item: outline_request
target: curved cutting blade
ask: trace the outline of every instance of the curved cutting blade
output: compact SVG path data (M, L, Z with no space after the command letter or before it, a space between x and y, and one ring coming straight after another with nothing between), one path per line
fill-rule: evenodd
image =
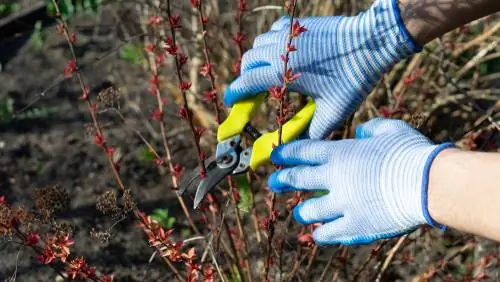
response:
M200 173L201 167L199 164L195 169L185 176L180 183L179 188L178 192L177 190L177 195L181 196L187 191L194 191L194 187L198 185L199 185L199 180L201 180ZM214 157L213 157L206 159L204 163L205 167L207 170L207 174L209 173L210 169L217 167L217 165Z
M194 209L196 209L203 200L210 190L223 180L223 178L231 174L237 165L236 161L235 165L225 168L221 168L217 166L215 169L209 171L207 170L207 176L203 179L202 179L197 188L194 200Z

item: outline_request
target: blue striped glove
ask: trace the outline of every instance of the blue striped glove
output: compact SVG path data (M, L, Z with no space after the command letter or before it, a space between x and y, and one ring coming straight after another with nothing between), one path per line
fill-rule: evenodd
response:
M396 0L376 0L369 10L354 17L333 16L327 17L310 17L297 20L309 30L292 41L298 50L291 54L289 65L295 73L302 73L301 77L292 83L290 89L312 97L316 102L316 111L307 133L309 138L319 139L325 137L351 114L371 91L390 66L421 50L412 40L402 22ZM253 44L253 48L245 53L242 60L241 76L226 88L224 101L227 106L232 106L235 102L255 94L267 91L272 86L282 84L283 63L279 56L284 53L289 31L289 18L284 17L273 24L270 31L257 37Z
M268 181L271 190L278 193L294 190L307 191L328 191L327 195L306 200L295 207L294 218L302 224L325 223L313 231L313 238L317 244L367 244L379 239L389 238L406 233L425 223L445 229L431 219L427 209L427 187L431 163L442 150L454 146L450 143L436 145L405 122L398 120L376 118L359 126L356 131L356 139L347 139L339 141L306 140L296 141L277 147L271 155L271 160L276 164L290 167L272 174Z

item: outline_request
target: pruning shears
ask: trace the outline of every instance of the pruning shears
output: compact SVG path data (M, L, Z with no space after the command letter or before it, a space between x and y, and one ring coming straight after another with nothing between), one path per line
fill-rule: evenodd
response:
M268 162L273 148L273 143L276 143L278 139L278 130L261 134L256 128L251 125L251 118L257 108L266 99L266 94L262 93L251 98L236 103L232 108L228 116L223 123L219 125L217 135L217 144L215 157L211 157L205 161L206 175L201 177L198 170L193 171L191 174L184 178L180 184L180 188L177 192L179 196L192 187L197 185L194 201L194 209L196 209L210 191L220 182L229 175L235 175L247 172L250 169L254 170ZM312 119L315 109L315 103L311 98L304 107L299 111L282 126L282 142L287 143L298 137L306 128ZM251 147L245 149L241 146L242 136L243 133L249 134L254 141Z

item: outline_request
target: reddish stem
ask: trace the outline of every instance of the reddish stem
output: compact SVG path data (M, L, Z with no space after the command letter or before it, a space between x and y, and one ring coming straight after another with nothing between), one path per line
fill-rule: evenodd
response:
M199 20L202 27L202 33L203 51L205 62L205 67L208 67L207 74L211 84L210 95L209 99L212 102L215 112L217 124L221 122L220 111L217 89L216 88L215 75L214 75L209 53L207 41L207 21L203 12L203 2L204 1L200 0L196 8L198 11Z
M200 174L203 176L206 174L206 170L204 162L203 153L200 146L199 142L199 138L196 133L193 121L193 116L188 104L187 95L187 91L184 89L180 89L182 94L183 102L183 106L186 111L186 117L193 137L193 141L197 151L199 160L199 164L201 168ZM176 70L177 77L180 85L184 82L182 73L181 66L178 55L174 55ZM169 24L172 41L173 47L175 49L177 48L175 27L171 24ZM168 19L174 18L171 9L171 5L170 0L166 0L166 11Z
M154 154L157 158L165 160L169 169L172 183L174 190L179 190L179 182L172 159L171 150L168 141L165 119L164 118L164 102L161 93L159 84L157 80L155 80L155 84L153 88L157 103L157 109L159 118L162 141L165 152L165 157L159 158L158 154ZM191 228L197 235L201 234L190 215L189 211L182 197L176 194L179 203L187 220ZM149 52L150 66L151 72L153 77L158 77L159 75L158 67L156 58L154 52ZM156 29L154 29L155 33L155 39L158 38L156 33ZM156 47L158 42L155 42L154 46Z
M82 97L86 102L92 121L93 126L97 137L101 139L99 145L106 156L116 183L123 192L127 190L120 176L117 165L113 159L113 154L109 154L111 148L107 145L104 134L98 121L95 107L92 103L88 94L88 91L85 85L83 77L78 68L78 62L73 44L74 40L71 37L66 23L60 16L61 14L60 9L56 0L51 0L55 7L58 22L62 25L64 35L70 49L71 55L76 66L75 72L82 92ZM140 210L136 207L133 208L133 213L136 219L142 222ZM166 262L174 273L178 273L178 270L168 261ZM161 252L160 248L156 246L157 251ZM169 259L163 258L165 260Z
M241 74L240 73L240 68L244 51L243 42L245 36L243 32L243 26L242 24L243 16L247 9L246 4L246 0L239 0L238 3L237 15L235 17L238 29L238 31L235 37L238 40L235 40L237 46L238 58L234 66L233 72L237 75Z
M278 126L278 146L282 144L282 127L285 116L284 113L284 104L286 101L287 86L289 82L287 78L288 67L288 63L290 55L291 49L287 47L291 46L294 37L292 36L293 32L294 20L297 1L298 0L294 0L292 4L290 13L289 34L288 41L286 47L286 52L284 56L283 75L283 84L281 88L281 94L279 101ZM271 258L271 254L272 242L274 236L275 230L274 220L276 200L276 194L271 192L271 197L270 214L271 218L269 226L269 231L267 251L266 262L269 262ZM269 270L269 263L265 263L264 277L267 281Z
M216 84L207 43L207 22L203 13L203 1L200 0L195 7L197 9L200 23L202 27L202 32L203 52L205 61L205 65L207 73L206 74L209 78L211 85L211 89L210 91L213 96L212 101L216 114L216 119L217 123L221 123L219 103L217 93ZM248 255L248 241L242 223L241 215L237 206L237 202L234 193L235 193L235 189L232 176L228 176L227 179L230 189L230 195L232 202L235 207L236 223L242 240L244 244L245 254ZM242 29L241 22L242 9L238 9L239 33ZM239 56L241 58L243 50L241 44L238 44ZM253 281L251 271L247 267L248 273L249 281ZM248 259L244 258L246 265L248 265ZM230 235L230 241L234 240ZM230 243L234 246L234 241Z

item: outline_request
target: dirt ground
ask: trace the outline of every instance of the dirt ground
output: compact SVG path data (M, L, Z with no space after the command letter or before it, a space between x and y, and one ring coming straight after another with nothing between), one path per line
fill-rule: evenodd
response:
M96 208L96 197L111 189L117 190L102 153L85 133L89 118L86 106L77 98L82 94L75 79L63 79L63 71L70 56L64 38L56 35L55 26L49 26L44 33L46 37L43 47L37 50L29 43L29 34L14 38L0 38L0 59L2 66L0 73L0 195L4 195L8 202L33 207L32 195L36 188L59 185L67 190L71 199L70 208L59 217L60 221L74 226L74 254L85 257L89 263L101 271L115 276L115 281L171 281L171 273L159 259L149 262L153 251L147 244L142 232L134 227L132 219L126 219L113 226L111 239L105 244L90 236L91 229L106 230L116 222L101 215ZM97 33L88 22L96 19L84 15L74 23L78 30L76 53L83 67L83 73L94 96L109 85L117 85L124 94L121 111L129 122L126 126L110 113L102 113L101 120L107 124L106 133L112 145L118 149L122 158L120 162L122 175L126 186L132 189L140 209L148 214L156 208L166 208L177 218L176 229L186 233L187 227L171 188L170 178L166 172L158 169L145 158L143 144L129 129L138 128L148 134L149 128L143 119L150 117L154 104L153 97L147 93L148 77L142 68L120 59L117 51L122 43L104 21ZM461 249L472 237L450 232L443 236L440 232L416 232L408 241L395 258L396 263L388 268L385 281L408 281L410 277L423 272L445 255ZM32 252L9 241L0 241L0 281L16 277L18 281L54 281L57 276L53 270L40 264ZM176 117L177 107L169 104L167 111L168 130L175 162L182 163L188 171L196 165L196 155L187 126ZM471 122L479 117L480 113L473 113L462 119L461 113L450 120L450 113L458 110L444 105L442 111L437 111L426 132L438 141L458 139L471 128ZM347 266L336 260L328 271L349 277L354 273L346 273L361 265L374 246L352 247L349 252L354 253ZM303 281L320 276L334 255L343 251L338 248L320 249L309 277L305 277ZM470 257L463 252L455 254L450 272L457 271L454 266L463 264ZM1 114L7 102L12 101L16 116ZM296 245L286 245L285 260L292 261ZM413 263L403 264L405 253L413 254ZM396 243L397 239L384 246L386 252ZM155 143L161 144L160 139L153 139ZM455 128L452 135L449 128ZM500 135L495 142L500 143ZM296 233L290 232L294 238Z
M0 194L6 196L7 202L33 206L31 198L35 188L58 184L67 189L71 198L71 208L61 216L63 222L72 223L76 228L74 253L83 256L100 270L114 274L118 281L167 281L168 273L163 264L154 259L145 278L152 252L141 232L125 219L114 227L111 240L105 244L100 244L88 235L92 228L107 228L112 222L101 215L95 208L96 198L105 191L115 187L102 153L85 134L85 126L89 121L86 107L78 98L81 92L73 79L63 80L62 73L69 56L64 38L56 35L54 25L46 30L47 39L42 50L34 50L28 42L16 42L15 46L22 46L13 57L3 64L3 69L0 73L0 102L11 98L14 103L14 109L19 110L33 102L35 103L15 119L7 119L0 124ZM121 170L127 186L132 189L137 199L141 199L138 205L145 212L150 212L155 208L168 208L175 216L179 210L170 188L169 177L142 158L142 143L124 126L110 118L113 125L112 130L107 130L109 138L122 153ZM116 59L117 53L109 53L119 41L105 36L106 32L104 28L98 38L82 29L79 33L77 52L83 64L91 64L84 72L88 84L93 86L92 95L100 92L99 86L112 82L127 86L127 92L134 96L143 96L142 102L154 106L147 93L147 79L141 69ZM31 251L20 251L17 245L7 242L0 242L0 281L5 280L16 274L18 281L54 281L55 273L49 268L40 265ZM168 125L175 138L171 138L174 157L188 167L193 165L195 158L186 139L190 137L176 118L171 118ZM141 126L139 117L128 118L133 126ZM39 108L44 113L30 117L25 114ZM124 113L133 116L135 112L123 108ZM182 229L183 223L180 216L177 225ZM153 106L139 105L144 110ZM96 64L97 57L102 59Z

